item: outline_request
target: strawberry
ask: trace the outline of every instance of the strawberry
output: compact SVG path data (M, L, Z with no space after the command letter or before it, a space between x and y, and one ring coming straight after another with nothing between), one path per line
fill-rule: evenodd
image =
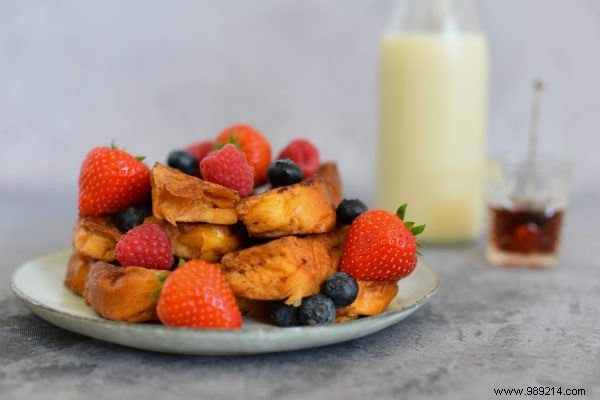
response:
M406 205L402 205L398 210L397 215L385 210L372 210L364 212L353 221L348 231L345 243L344 250L340 267L340 271L348 273L357 280L370 281L394 281L408 276L415 268L417 261L417 242L414 236L424 231L425 225L415 227L413 222L403 222Z
M157 313L160 321L165 325L177 327L239 329L242 324L242 317L231 289L220 269L215 265L198 259L190 260L170 274L163 286L157 305Z
M318 170L320 166L320 157L317 149L310 141L303 139L296 139L287 145L281 152L278 157L278 159L283 159L288 158L295 162L299 166L303 173L303 178L305 179L315 174Z
M158 224L142 224L133 228L121 237L116 246L116 258L123 267L132 266L138 266L153 269L170 269L173 263L172 246L171 240L165 231Z
M209 140L198 142L189 146L185 149L190 153L201 163L202 159L212 151L214 146L214 142Z
M130 206L142 203L150 194L150 175L148 167L137 158L117 148L101 147L96 147L88 153L81 167L79 179L79 212L81 216L96 216L118 212Z
M228 143L235 144L246 156L247 160L253 171L254 186L259 186L267 181L266 173L271 161L271 149L270 145L263 135L252 127L248 125L234 125L221 132L217 138L215 147L220 148Z
M205 157L200 164L201 172L203 179L238 191L241 197L247 197L253 190L254 183L252 170L247 161L244 153L235 146L231 144L226 144L223 148Z

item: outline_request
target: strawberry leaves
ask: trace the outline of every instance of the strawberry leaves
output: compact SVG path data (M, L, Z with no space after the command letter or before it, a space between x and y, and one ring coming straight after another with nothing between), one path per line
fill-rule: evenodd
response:
M241 149L242 145L240 141L237 138L235 134L235 128L230 131L232 132L226 141L220 142L216 142L213 147L213 150L219 150L223 148L226 144L231 144L235 145L238 149Z
M414 236L421 234L425 229L426 225L422 224L424 225L421 225L414 227L410 229Z
M407 203L403 203L398 209L396 213L397 216L402 220L404 220L407 207Z
M404 221L405 216L407 208L407 203L403 203L397 210L396 215L402 220L405 227L415 236L416 236L424 232L426 226L425 224L417 226L415 226L415 223L411 221ZM422 247L422 245L417 241L417 247ZM418 250L416 255L422 255Z
M405 227L415 236L416 236L424 232L426 226L425 224L417 226L415 226L415 223L411 221L404 221L405 216L407 208L407 203L403 203L398 209L396 213L397 216L402 220Z

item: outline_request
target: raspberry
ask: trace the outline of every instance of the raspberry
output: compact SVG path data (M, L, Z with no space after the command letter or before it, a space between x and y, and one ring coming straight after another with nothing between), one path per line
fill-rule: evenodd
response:
M241 197L246 197L252 192L254 184L253 172L246 159L246 155L233 144L227 144L222 149L215 153L210 154L203 159L201 163L201 171L203 179L238 191Z
M303 139L297 139L288 144L280 154L279 153L278 159L288 158L295 162L299 166L303 173L303 178L305 179L315 174L320 169L320 157L317 149L310 141Z
M266 172L271 162L271 148L269 143L261 133L249 125L238 124L227 128L221 132L217 138L216 145L219 148L229 143L236 145L245 155L248 163L253 170L254 182L255 186L259 186L266 182Z
M117 259L123 267L132 266L138 266L153 269L169 269L173 263L172 246L169 236L165 233L161 227L156 224L142 224L128 231L118 242L116 246L116 255Z
M219 268L213 264L198 259L194 259L187 262L170 274L163 286L157 305L157 313L160 321L167 326L198 328L215 328L238 329L242 324L241 314L232 291L223 274Z

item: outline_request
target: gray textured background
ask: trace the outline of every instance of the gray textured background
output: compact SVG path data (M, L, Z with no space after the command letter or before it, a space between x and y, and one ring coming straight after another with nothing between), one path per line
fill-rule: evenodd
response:
M378 45L378 38L386 23L392 1L337 0L321 1L264 0L246 1L219 0L162 2L156 1L0 1L0 132L4 145L0 147L0 186L2 191L37 190L74 191L80 162L91 146L108 143L114 138L134 153L147 155L149 162L164 159L169 150L206 137L213 137L221 128L238 121L250 122L263 131L278 150L293 137L306 136L317 143L325 158L339 160L348 193L372 201L374 190ZM484 0L479 2L490 42L493 63L489 139L489 152L520 151L525 147L531 79L539 75L549 83L541 125L545 150L577 157L576 184L591 183L600 170L595 158L600 126L600 95L598 73L600 69L600 2L596 0Z
M76 181L80 162L88 148L117 138L122 145L153 160L163 159L170 149L204 137L210 137L233 121L247 121L262 129L278 149L294 136L306 136L317 142L325 158L339 160L348 195L373 199L375 162L377 39L385 24L390 1L331 0L177 1L166 3L147 1L0 1L0 211L0 347L0 399L158 398L231 399L287 398L352 399L378 398L443 399L493 399L493 388L539 386L586 389L586 400L600 396L600 262L593 248L599 241L600 163L596 154L599 142L600 0L484 0L480 2L491 46L493 64L489 152L518 151L525 145L531 77L542 76L549 82L541 126L546 150L573 156L576 162L572 204L568 213L561 265L550 271L514 271L488 267L482 259L482 241L463 247L428 247L424 257L440 271L441 290L431 303L402 323L370 337L321 349L255 357L181 357L131 350L74 335L39 320L18 303L7 285L12 271L24 261L68 246L76 209Z

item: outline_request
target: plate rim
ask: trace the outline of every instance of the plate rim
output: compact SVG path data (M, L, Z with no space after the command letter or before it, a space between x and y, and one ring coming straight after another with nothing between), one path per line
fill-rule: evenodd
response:
M433 283L426 293L417 300L409 305L395 310L389 310L377 315L358 319L337 324L312 326L279 327L269 325L269 329L261 328L251 330L203 329L172 327L152 323L136 324L109 320L98 317L79 315L50 306L32 297L21 290L15 283L15 278L21 269L29 265L39 263L50 257L57 257L65 254L70 250L61 250L31 259L18 266L12 274L10 287L20 301L35 314L53 325L58 326L54 321L50 321L30 308L37 308L60 319L66 319L72 322L99 326L103 329L117 329L122 332L130 332L138 334L142 332L151 332L155 334L186 335L195 335L199 338L210 340L213 336L223 340L239 338L248 335L259 335L266 340L284 335L296 334L300 335L304 332L310 332L314 335L319 331L327 330L332 335L346 331L355 327L359 329L370 325L374 322L388 319L394 316L400 316L411 313L425 304L438 292L440 284L438 272L426 262L422 264L432 279ZM66 328L60 327L75 333L90 337L95 337L79 332ZM96 338L107 342L117 343L106 339L96 337ZM400 319L378 330L398 323ZM319 346L308 346L311 348ZM128 347L132 346L121 344Z

